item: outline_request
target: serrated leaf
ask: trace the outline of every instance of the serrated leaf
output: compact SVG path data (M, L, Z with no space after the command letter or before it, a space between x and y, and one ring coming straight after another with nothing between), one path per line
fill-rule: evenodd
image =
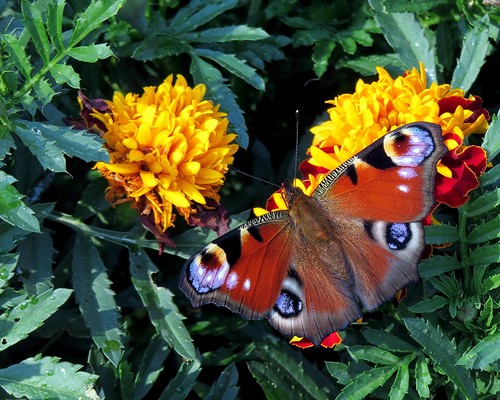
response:
M373 392L379 387L383 385L394 373L397 369L397 366L388 366L384 367L374 368L360 374L346 386L343 389L336 400L344 400L361 399Z
M268 398L291 399L295 399L299 398L306 399L327 400L329 394L325 387L319 387L317 383L311 378L311 371L305 372L303 363L296 360L286 353L270 346L263 346L262 353L263 361L249 361L248 366L249 370L260 385ZM293 391L282 389L294 387ZM315 371L319 374L321 372Z
M399 337L388 332L372 329L366 329L362 331L363 335L369 343L379 347L386 350L400 352L412 352L416 350L414 346Z
M344 385L348 385L353 378L349 372L349 365L339 362L328 362L328 360L325 364L327 369L331 376L337 380L339 384Z
M50 45L40 9L40 4L34 3L27 1L22 1L21 6L23 17L23 22L26 28L29 33L37 51L43 61L45 66L49 65L50 57Z
M94 63L100 60L113 56L113 53L110 47L106 44L94 44L87 46L81 46L73 48L67 53L69 57L71 57L81 62Z
M467 237L467 242L471 244L478 244L483 243L490 240L499 239L500 237L500 215L497 215L496 217L489 221L475 227L470 233Z
M468 217L474 217L478 216L483 215L497 207L500 203L500 188L496 188L496 189L481 196L473 201L468 203L466 207L466 213Z
M238 0L216 0L208 3L202 0L191 0L188 4L181 8L170 22L170 26L176 34L188 32L196 30L199 27L212 20L224 12L233 8L238 4Z
M76 298L83 317L92 335L92 339L98 348L102 350L106 356L116 368L122 359L124 345L123 340L124 334L120 327L120 313L114 298L114 293L111 289L111 283L104 265L97 250L89 237L79 235L76 240L73 252L72 270L73 274L72 279Z
M395 364L399 361L399 357L386 350L377 347L371 346L362 346L351 346L348 350L355 359L368 361L376 364L391 365Z
M156 334L150 339L147 349L143 354L134 382L135 390L135 399L138 400L144 398L153 385L163 369L164 369L163 364L170 352L170 349L163 338Z
M177 55L191 51L192 47L187 44L180 41L175 37L164 34L160 34L152 36L146 38L135 47L132 53L133 58L140 61L149 61L164 57Z
M102 26L103 22L115 15L124 4L125 0L92 0L89 5L79 17L76 21L75 27L69 41L69 47L74 47L92 31Z
M55 81L59 84L67 84L73 88L78 89L80 88L80 77L75 71L71 65L63 64L56 64L51 67L49 71Z
M35 216L33 210L26 206L20 199L24 197L11 185L16 179L0 170L0 218L11 225L16 226L24 230L31 232L40 232L40 226L39 222Z
M183 40L188 42L203 43L225 42L236 41L259 41L268 38L269 34L260 28L256 28L245 25L237 25L235 26L231 26L219 28L211 28L200 31L181 34L176 36L179 40Z
M423 300L411 307L410 306L410 311L416 313L430 313L435 311L445 306L451 302L446 298L435 294L432 298Z
M19 257L19 254L14 254L8 253L10 254L0 254L0 295L4 290L5 286L14 275L14 271L17 265Z
M457 362L457 365L463 365L468 369L473 369L486 370L499 360L500 360L500 332L497 331L496 333L483 339L471 349L466 352Z
M425 226L425 242L432 245L439 244L444 244L453 243L459 240L459 235L457 227L449 225L431 225L429 226Z
M479 179L481 186L490 186L488 185L496 186L500 186L500 164L498 164L488 169L484 174L479 177ZM500 141L499 139L497 145L500 151ZM496 117L492 124L494 124L497 119ZM497 136L500 136L500 131ZM483 147L484 145L484 139L483 141ZM491 129L491 123L490 126Z
M385 0L384 5L387 11L392 13L403 12L411 12L415 13L420 12L428 12L432 9L440 5L448 4L448 0L419 0L414 2L410 1L402 3L401 1L397 0Z
M144 251L130 251L130 268L132 281L133 285L149 313L150 319L156 330L177 353L187 359L194 360L196 357L196 352L189 334L182 321L184 318L173 301L173 296L170 290L163 287L159 287L152 281L152 275L158 271L156 267L151 261Z
M451 83L452 88L460 88L467 92L470 90L480 71L490 50L489 39L489 17L487 13L480 20L476 20L474 25L465 35L461 48L461 53L454 71Z
M219 70L214 67L200 58L196 53L191 54L192 59L190 71L196 83L206 83L209 96L215 104L220 104L222 111L228 113L228 118L233 128L237 135L237 142L242 148L247 148L249 143L249 138L244 118L243 117L243 112L236 102L236 96L223 81L223 77Z
M488 159L491 162L500 152L500 110L493 119L486 133L483 141L482 146L487 153ZM496 175L497 180L499 175ZM498 165L494 167L495 169Z
M35 358L26 359L19 363L0 370L0 385L9 395L31 399L81 399L98 400L99 398L93 386L98 376L81 371L82 366L77 364L72 364L68 362L60 362L60 359L56 357Z
M1 37L6 45L6 49L9 55L8 59L15 65L20 72L26 79L30 79L32 70L32 67L24 47L17 38L13 35L7 34L1 35Z
M476 394L474 382L468 372L461 366L455 365L459 358L459 353L454 343L447 338L441 331L437 329L428 321L418 318L402 318L409 332L411 337L419 343L425 352L434 362L445 375L449 379L453 382L462 393L469 398L475 398Z
M11 149L15 147L15 143L11 134L7 126L0 126L0 161L5 159L7 155L11 154ZM0 100L1 103L4 100Z
M418 266L419 273L422 278L430 278L436 276L442 275L444 273L459 269L463 268L462 267L459 261L454 257L445 255L443 256L433 256L421 261Z
M234 364L232 362L224 369L217 380L213 384L209 392L205 398L205 400L232 400L237 398L239 390L239 386L236 386L238 382L238 372Z
M28 334L32 332L41 326L45 320L55 313L60 306L65 303L71 294L73 290L60 288L62 289L50 290L37 296L32 296L18 305L1 315L0 316L0 352L26 338Z
M369 0L370 6L374 12L374 17L378 24L380 26L387 41L398 54L401 60L408 69L414 68L418 68L421 61L425 67L428 78L434 83L437 78L436 74L435 57L434 49L429 42L427 35L430 32L423 29L413 13L391 13L386 10L383 3L377 0Z
M133 373L130 365L126 359L122 359L118 367L118 380L121 394L121 398L126 399L131 398L135 398L135 389L133 377Z
M500 285L500 274L494 274L485 280L482 285L482 289L485 293L491 290L498 288Z
M314 71L318 78L320 78L326 72L331 55L336 46L335 42L331 40L322 40L315 44L312 55L313 67Z
M230 72L248 83L258 90L265 91L265 84L263 80L253 67L251 67L243 61L239 59L234 55L208 49L196 48L195 50L198 55L202 57L211 59Z
M420 397L425 398L430 397L430 392L429 387L432 383L432 378L430 374L428 366L424 356L420 355L416 362L415 371L416 388L418 393Z
M408 357L398 368L396 376L389 393L389 400L403 400L408 392L409 388L409 380L410 376L408 366L413 357Z
M199 361L196 358L192 360L183 359L180 367L178 368L176 376L171 380L159 398L159 400L184 400L187 396L196 382L196 380L201 371L201 366Z
M56 50L59 53L63 51L64 45L62 34L62 27L63 21L64 9L66 2L63 0L59 0L53 1L47 3L48 8L47 13L47 31Z
M484 245L470 251L469 256L469 262L472 264L488 264L493 263L500 262L500 247L497 243L490 245Z
M20 245L17 250L20 254L19 263L19 267L22 272L22 281L28 295L39 295L53 288L52 279L52 267L54 250L51 235L45 230L38 234L33 234L27 237Z
M47 79L44 78L34 83L33 88L37 96L28 100L31 101L35 100L35 102L42 106L42 107L50 103L53 98L56 94L55 90L53 89L51 84L49 83ZM24 98L23 101L24 103Z
M360 74L364 76L369 76L377 74L376 67L378 66L385 67L388 65L399 67L400 69L404 69L404 67L397 55L393 54L389 54L385 55L374 55L359 57L353 59L349 59L341 60L335 64L337 69L342 67L349 68Z

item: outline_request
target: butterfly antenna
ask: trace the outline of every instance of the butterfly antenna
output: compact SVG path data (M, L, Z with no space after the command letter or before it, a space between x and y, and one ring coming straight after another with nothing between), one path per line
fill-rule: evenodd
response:
M262 178L256 176L249 173L243 171L231 165L232 166L229 166L230 169L235 171L236 172L253 179L264 183L275 187L281 188L281 186L275 183Z

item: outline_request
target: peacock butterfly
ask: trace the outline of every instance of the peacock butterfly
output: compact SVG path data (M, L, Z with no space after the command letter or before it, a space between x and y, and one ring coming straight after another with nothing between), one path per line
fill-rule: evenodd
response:
M310 197L289 183L285 183L283 195L289 210L271 212L251 220L211 242L188 260L183 269L180 280L180 288L190 299L194 307L209 303L225 306L248 320L267 318L272 326L284 334L307 337L317 346L327 335L344 328L362 315L362 307L370 311L393 297L398 290L419 279L417 266L424 248L424 233L421 221L432 209L436 163L448 151L444 144L440 126L430 123L418 122L403 126L385 135L326 175Z

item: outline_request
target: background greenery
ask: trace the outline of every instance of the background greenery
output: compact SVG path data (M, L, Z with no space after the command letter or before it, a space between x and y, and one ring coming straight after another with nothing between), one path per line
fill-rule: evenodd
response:
M97 136L67 128L64 117L78 117L77 89L82 88L89 98L111 98L113 90L141 92L141 87L160 83L170 73L181 73L194 83L206 83L209 97L226 111L244 149L236 154L236 167L278 183L294 174L290 162L295 140L295 110L300 110L301 154L312 138L306 131L326 110L324 101L344 92L352 92L357 79L373 80L376 64L398 74L422 61L435 79L481 96L492 115L498 114L500 99L499 7L496 1L433 0L341 1L212 1L140 0L64 1L60 0L0 1L0 219L0 398L60 399L93 398L122 399L247 398L306 399L349 398L427 398L438 395L454 398L497 398L500 391L500 333L497 329L500 279L499 169L495 159L500 149L500 127L495 118L484 140L491 166L467 205L446 216L448 224L427 229L427 242L452 244L421 264L422 279L403 304L388 303L342 333L345 342L333 350L318 348L302 350L293 348L264 321L246 321L224 309L208 306L194 311L176 286L183 261L215 234L178 225L171 232L178 248L159 257L156 243L138 223L136 214L126 205L111 209L103 197L106 184L91 168L94 162L108 158ZM223 192L223 203L234 216L232 227L248 217L248 207L262 205L274 188L231 172Z

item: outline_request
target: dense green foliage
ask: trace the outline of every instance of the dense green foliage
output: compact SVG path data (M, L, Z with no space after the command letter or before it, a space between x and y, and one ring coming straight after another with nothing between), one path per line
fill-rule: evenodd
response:
M499 44L500 10L494 1L439 0L435 1L388 0L314 1L241 1L109 0L75 1L53 0L0 1L0 398L59 399L94 398L120 399L257 398L289 399L427 398L440 394L453 398L498 398L500 391L500 266L500 168L497 164L500 147L500 125L496 117L500 103L500 59ZM334 349L293 349L266 321L247 321L222 309L209 306L194 311L176 286L183 261L216 234L186 227L180 222L169 231L177 246L159 256L156 240L147 234L127 204L112 208L104 198L106 183L91 166L109 157L97 135L68 128L63 119L78 116L77 89L82 88L89 98L111 98L113 90L139 92L143 86L159 84L170 73L181 73L194 83L206 83L209 97L225 111L243 149L236 156L236 166L258 176L278 182L293 176L294 110L300 109L301 130L306 131L326 109L323 101L353 90L357 80L374 74L377 65L397 74L423 61L431 78L481 96L494 119L485 137L472 138L486 150L491 164L467 205L439 216L447 224L428 227L426 237L428 244L447 244L419 265L422 279L403 303L388 303L342 333L345 342ZM249 216L241 211L263 203L274 188L231 172L223 192L223 203L233 216L232 227ZM310 143L311 135L304 133L300 151Z

